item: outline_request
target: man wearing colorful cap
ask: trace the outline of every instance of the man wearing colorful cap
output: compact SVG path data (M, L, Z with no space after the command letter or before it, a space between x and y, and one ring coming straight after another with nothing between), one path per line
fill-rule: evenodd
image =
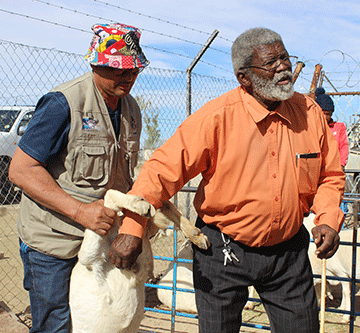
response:
M42 97L37 104L34 116L15 153L9 169L9 179L22 189L23 193L18 221L18 229L20 237L20 252L24 266L24 288L29 291L32 319L32 332L71 332L71 326L69 306L69 280L83 237L84 228L88 228L101 235L105 235L112 226L116 213L103 205L103 196L109 188L127 192L133 184L133 172L137 162L141 129L141 112L135 100L129 93L140 71L149 64L139 45L140 32L137 28L121 24L95 24L92 28L94 36L85 59L90 63L92 70L84 75L56 87ZM133 239L133 235L124 235L124 240ZM141 250L141 239L136 243Z

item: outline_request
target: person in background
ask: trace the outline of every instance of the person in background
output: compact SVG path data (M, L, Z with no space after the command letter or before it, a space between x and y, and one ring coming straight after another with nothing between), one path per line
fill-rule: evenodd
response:
M339 151L340 155L340 159L343 171L347 162L349 151L349 144L345 124L339 121L335 122L332 117L334 110L334 103L332 99L329 95L325 94L325 89L321 87L318 87L315 92L315 96L316 96L315 100L320 106L326 118L328 124L338 144Z
M325 93L325 89L322 87L318 87L315 92L315 100L320 106L324 114L328 124L337 142L340 156L340 160L343 171L344 171L348 159L349 151L349 144L345 124L339 121L335 122L332 117L335 108L334 103L331 97ZM353 204L345 201L343 201L340 206L343 211L345 215L344 223L343 224L343 228L351 228L353 224L354 220L353 208ZM346 192L350 192L350 189L345 189Z
M20 237L20 252L24 267L24 288L29 291L32 320L31 332L64 333L72 332L69 305L69 281L72 270L77 260L77 255L83 239L84 229L88 228L100 235L106 235L113 224L116 214L113 210L104 207L103 196L108 189L116 189L125 193L131 189L133 172L137 162L141 129L141 112L134 98L129 94L140 72L149 64L139 45L140 31L134 27L118 23L96 24L92 26L94 34L85 58L90 64L92 70L84 75L56 87L38 100L34 116L21 140L10 165L9 179L23 191L18 222L18 229Z
M339 233L343 220L343 213L339 207L343 196L345 182L336 142L317 103L307 96L294 92L291 61L280 35L267 28L254 28L246 31L235 40L232 47L233 69L240 86L207 103L183 122L170 139L157 149L143 166L130 193L144 198L156 208L175 194L191 179L201 173L202 177L194 199L194 205L198 215L196 225L210 239L211 247L205 251L194 246L194 284L200 333L238 333L242 322L242 311L248 299L248 286L253 285L259 294L269 317L272 332L312 333L319 332L318 308L308 254L310 236L303 224L303 217L311 211L317 214L312 232L319 258L330 258L339 246ZM132 213L124 218L119 234L111 246L110 259L117 267L125 269L132 267L141 249L141 240L146 220ZM134 235L132 244L126 243L123 238L128 234Z

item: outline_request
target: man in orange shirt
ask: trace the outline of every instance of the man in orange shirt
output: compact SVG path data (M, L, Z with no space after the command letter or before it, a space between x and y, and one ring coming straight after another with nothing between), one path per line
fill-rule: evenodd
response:
M157 208L176 193L191 179L201 173L202 179L194 199L194 205L198 214L196 225L210 238L211 246L207 252L194 247L194 283L200 332L240 332L242 310L248 298L248 286L253 285L260 296L268 314L272 332L319 332L318 309L308 255L309 235L302 223L303 217L311 211L316 214L315 227L312 231L319 258L330 258L339 246L339 232L344 216L339 206L344 192L345 176L341 168L337 144L318 105L311 99L293 91L291 63L281 37L269 29L257 28L246 31L237 38L232 47L233 68L240 86L209 102L183 122L172 137L159 148L144 165L130 193L141 196ZM146 221L133 214L125 217L119 234L112 245L110 253L111 260L118 268L130 268L141 251L141 238Z

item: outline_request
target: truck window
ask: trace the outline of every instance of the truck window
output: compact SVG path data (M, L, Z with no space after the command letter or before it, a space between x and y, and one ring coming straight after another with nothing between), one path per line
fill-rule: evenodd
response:
M21 111L19 110L0 110L0 131L3 132L10 132L10 130L18 116Z
M24 115L19 124L18 129L18 135L22 135L24 132L34 113L34 111L31 111Z

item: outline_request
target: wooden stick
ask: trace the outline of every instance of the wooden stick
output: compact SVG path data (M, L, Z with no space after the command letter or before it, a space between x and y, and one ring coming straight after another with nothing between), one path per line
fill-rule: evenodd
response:
M303 62L299 61L298 60L297 65L293 73L293 84L295 83L303 67L305 67L305 64Z
M312 81L311 84L309 92L311 98L314 99L315 99L315 93L317 86L320 75L321 69L322 69L322 65L321 64L317 64L316 66L315 64L315 68Z
M324 333L325 331L325 305L326 285L326 259L321 259L321 292L320 311L320 333Z

